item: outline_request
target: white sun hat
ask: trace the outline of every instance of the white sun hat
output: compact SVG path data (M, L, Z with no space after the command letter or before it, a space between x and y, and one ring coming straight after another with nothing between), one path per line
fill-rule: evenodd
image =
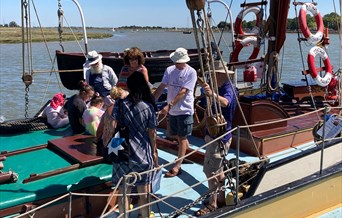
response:
M170 59L175 63L186 63L191 60L189 59L191 58L189 58L187 50L183 48L177 48L174 52L170 54Z
M88 51L86 64L88 65L92 65L97 63L102 59L102 55L97 53L96 51L90 51L89 53Z

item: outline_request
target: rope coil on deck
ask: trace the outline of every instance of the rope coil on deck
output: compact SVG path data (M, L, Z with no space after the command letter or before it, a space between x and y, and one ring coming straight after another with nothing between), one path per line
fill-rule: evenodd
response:
M31 118L16 120L0 123L0 134L8 134L26 132L31 131L35 131L49 129L49 126L46 119L42 117L33 117L35 118Z

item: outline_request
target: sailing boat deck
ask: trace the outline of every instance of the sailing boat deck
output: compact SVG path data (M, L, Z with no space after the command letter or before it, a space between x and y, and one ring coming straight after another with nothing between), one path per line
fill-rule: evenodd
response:
M112 172L112 167L110 164L98 163L99 159L96 155L91 158L92 154L88 154L86 159L84 155L85 150L74 148L78 145L84 147L83 145L87 144L89 136L80 135L76 136L68 136L70 128L66 128L61 131L55 130L47 130L37 131L16 135L0 135L0 142L4 145L2 152L7 158L4 164L5 166L4 171L12 170L19 174L19 179L16 183L2 184L0 190L1 194L0 209L1 213L6 214L10 211L22 210L21 205L31 205L32 202L41 200L47 198L54 198L70 191L77 190L87 189L88 191L99 184L104 183L110 184ZM176 177L172 178L162 178L160 190L155 194L159 197L167 196L173 193L175 187L180 190L185 189L192 185L203 181L206 179L202 169L202 165L191 161L185 161L182 167L183 173ZM207 190L207 183L201 185L182 192L172 197L166 201L178 208L185 204L190 203L193 199L197 198ZM158 148L160 166L164 165L176 159L178 156ZM190 149L196 149L205 142L201 139L191 136L190 139ZM161 209L165 215L174 210L165 203L158 203ZM37 143L44 143L47 139L49 146L33 149ZM165 131L162 129L158 129L158 136L161 138L165 137ZM254 158L247 155L242 155L245 161L249 161ZM75 169L62 171L68 168L77 165ZM229 157L234 156L234 151L230 150ZM167 167L162 170L164 174L170 167ZM61 133L66 134L66 137L62 137ZM157 211L156 205L152 210ZM23 153L16 153L17 149ZM51 173L57 169L58 173Z

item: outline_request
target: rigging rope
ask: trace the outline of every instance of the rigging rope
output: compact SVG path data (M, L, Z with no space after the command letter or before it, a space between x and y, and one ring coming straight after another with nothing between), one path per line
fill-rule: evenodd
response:
M63 31L63 18L64 12L62 8L61 0L58 0L58 12L57 10L58 18L58 25L59 41L59 45L61 46L63 53L64 51L64 47L62 43L63 41L63 35L62 37Z
M31 71L32 73L32 61L31 56L32 58L31 51L31 38L29 24L30 17L29 8L29 2L26 1L28 0L22 0L22 53L22 79L25 85L25 114L24 114L26 118L28 117L29 103L29 87L32 83L32 80L33 82ZM26 73L26 68L25 61L26 59L25 52L27 49L27 53L28 69ZM25 47L25 42L27 45L26 50Z

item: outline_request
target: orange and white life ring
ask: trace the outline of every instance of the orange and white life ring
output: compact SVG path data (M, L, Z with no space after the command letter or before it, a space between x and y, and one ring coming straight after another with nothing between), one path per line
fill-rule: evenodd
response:
M315 46L310 49L307 60L310 73L310 74L314 80L315 80L318 85L324 87L328 85L331 81L333 77L332 70L332 66L331 66L329 58L327 54L323 48L316 46ZM323 60L325 67L325 71L326 73L324 77L322 79L318 73L316 69L315 62L315 56L317 55Z
M312 45L316 44L322 40L323 36L323 31L324 27L323 20L321 16L319 11L314 4L310 3L306 3L302 5L302 6L299 13L299 20L300 28L304 36L307 40L310 45ZM316 34L312 34L309 29L307 25L306 15L307 15L306 11L310 11L314 16L316 23L317 27L317 31Z
M235 48L232 55L232 62L238 62L239 60L239 54L242 49L243 48L252 45L254 46L253 52L252 53L248 59L253 59L257 58L260 48L257 41L257 37L253 36L249 36L241 40L236 40L235 43Z
M236 19L234 26L234 30L236 34L246 36L256 34L260 33L259 32L260 27L262 23L262 20L263 14L259 7L248 7L240 11ZM253 12L256 16L256 26L252 31L252 33L246 33L243 31L242 24L243 19L249 12Z

